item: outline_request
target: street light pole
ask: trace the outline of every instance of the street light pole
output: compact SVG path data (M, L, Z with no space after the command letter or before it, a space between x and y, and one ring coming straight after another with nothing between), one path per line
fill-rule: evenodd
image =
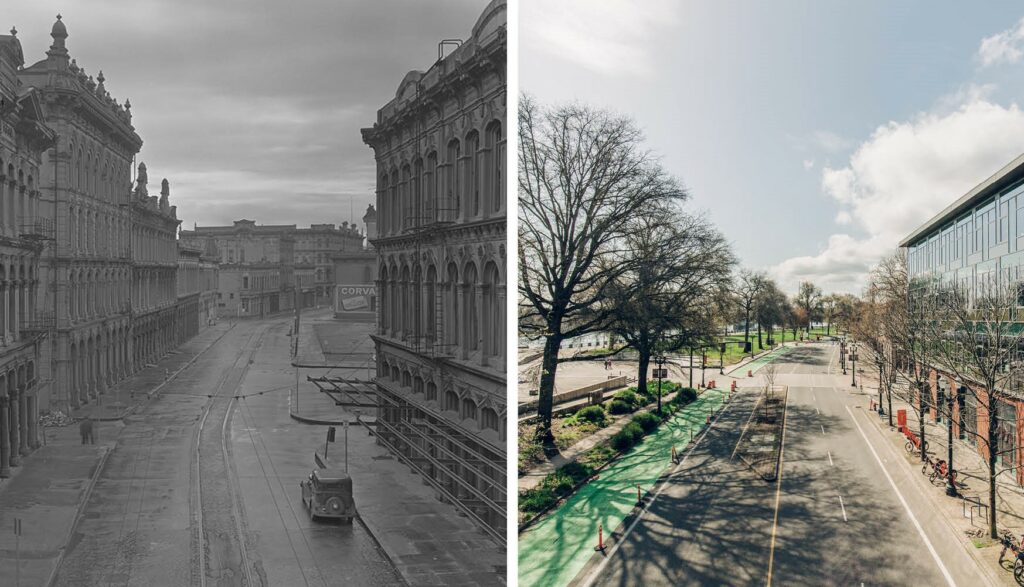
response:
M660 417L662 413L662 379L663 373L662 369L665 363L666 359L662 354L655 357L655 361L658 369L657 373L658 377L657 404L657 410Z
M947 429L947 439L948 457L946 467L946 485L945 489L948 496L955 497L957 492L953 479L953 420L952 416L953 412L953 394L947 389L946 397L948 410ZM943 387L948 387L945 381L940 380L940 385L945 384Z
M705 378L706 356L706 347L701 348L702 353L702 357L701 380L701 387L705 387Z
M852 376L851 383L851 387L856 387L856 361L857 357L856 350L856 346L851 344L850 358L851 362L851 372Z

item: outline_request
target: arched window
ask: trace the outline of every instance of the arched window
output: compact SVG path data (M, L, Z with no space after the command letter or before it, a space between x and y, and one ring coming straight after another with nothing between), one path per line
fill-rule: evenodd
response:
M481 414L480 419L481 429L499 431L499 420L497 412L491 408L483 408L480 413Z
M424 286L426 289L426 305L424 313L425 317L424 331L427 341L432 344L436 342L436 314L435 310L437 301L437 291L436 287L437 277L437 271L432 264L427 270L426 279Z
M443 408L445 410L457 412L459 411L459 397L454 391L449 389L445 393L445 398Z
M388 278L389 274L386 266L380 267L380 277L378 281L381 300L381 307L383 310L381 313L381 321L380 328L383 333L387 333L390 327L391 321L389 301L390 301L390 296Z
M466 331L466 335L464 344L466 351L473 352L479 350L480 332L480 328L478 312L477 292L479 291L479 284L477 280L477 273L474 263L468 263L466 268L463 280L465 285L464 320Z
M477 416L477 405L471 398L464 398L461 403L461 414L462 419L476 420Z
M423 216L426 222L431 222L436 220L435 213L435 203L439 178L437 171L438 161L436 152L433 151L427 155L421 186L423 193Z
M457 268L453 262L449 266L447 278L447 294L448 298L446 322L446 344L456 347L459 343L459 332L458 273Z
M417 158L414 163L410 189L410 213L412 217L411 226L420 226L423 222L422 214L423 212L422 202L423 196L422 192L423 188L423 162L421 158Z
M391 176L390 191L391 196L390 201L391 216L390 223L392 228L390 233L393 235L399 234L401 227L401 204L399 191L400 177L397 169L394 169Z
M505 318L503 304L499 295L501 278L497 266L494 262L490 262L485 266L483 284L483 314L484 318L483 335L485 342L485 355L497 357L503 354Z
M490 196L491 211L496 212L502 209L504 202L505 186L502 172L505 158L505 144L501 138L501 121L492 121L485 130L485 146L487 154L485 165L486 173L484 194Z
M411 284L409 267L405 266L402 270L400 288L401 305L400 312L401 310L402 319L400 335L403 340L407 340L413 329L411 320L412 306L410 298L411 290Z
M479 150L479 133L474 130L466 138L466 155L468 159L465 166L465 178L464 187L466 194L465 200L468 207L468 215L472 217L476 217L481 213L480 196L480 175L479 171L480 167L479 160L481 154Z
M412 317L411 321L413 329L413 336L417 343L422 340L423 334L422 295L422 269L418 264L414 270L412 283L410 284L411 294Z
M412 207L411 203L413 197L411 193L412 175L409 164L402 167L402 178L399 190L399 197L401 202L400 221L403 231L413 225L412 218Z
M425 398L428 401L437 401L437 389L436 384L432 381L428 381L426 385Z
M440 215L440 219L449 221L457 219L460 211L460 190L458 169L461 153L460 144L458 140L452 140L448 145L447 151L446 170L446 192L443 203L438 207L445 211Z

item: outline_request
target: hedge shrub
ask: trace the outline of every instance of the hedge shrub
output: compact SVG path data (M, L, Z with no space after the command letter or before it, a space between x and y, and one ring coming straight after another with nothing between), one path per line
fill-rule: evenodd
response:
M652 412L646 412L633 417L632 422L638 424L642 429L645 434L648 434L655 430L662 420L658 415Z
M606 423L606 413L601 405L591 405L583 408L576 412L576 418L578 421L587 422L603 427Z
M621 400L629 405L634 407L638 405L638 398L636 393L633 388L628 388L628 389L618 392L613 396L615 400L616 399Z
M678 394L673 399L674 402L682 404L687 404L696 400L698 395L695 389L689 387L685 387L680 389Z
M644 432L640 425L631 421L612 437L611 442L613 447L620 452L624 452L636 445L643 436Z
M613 399L609 405L608 410L609 413L615 415L625 414L633 412L635 409L633 405L624 401L621 399Z

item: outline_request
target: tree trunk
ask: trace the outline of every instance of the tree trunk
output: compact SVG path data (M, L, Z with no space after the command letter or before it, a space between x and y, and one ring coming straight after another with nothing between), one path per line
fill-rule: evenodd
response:
M640 395L646 395L647 391L647 376L650 359L650 349L644 349L642 350L638 350L639 358L638 374L637 393Z
M758 345L758 349L761 350L764 348L763 345L762 334L761 325L759 321L757 325Z
M831 322L830 318L827 322L827 326L826 335L830 337Z
M991 387L988 388L988 407L987 405L989 427L988 432L988 456L989 482L989 529L991 538L998 539L997 528L996 495L996 480L998 424L997 420L996 403Z
M546 339L543 353L542 370L540 381L538 401L538 415L539 419L537 431L537 437L543 444L553 443L553 437L551 427L554 387L559 348L562 340L562 336L551 336Z
M745 310L745 321L744 323L745 327L744 336L744 343L749 342L750 320L750 309L748 305Z
M954 455L953 446L953 395L950 393L947 400L948 415L947 422L947 441L948 445L947 474L947 494L951 496L956 496L956 489L953 477L953 459Z
M891 378L886 380L886 392L888 407L888 416L890 428L894 427L893 420L892 395L893 380ZM890 372L892 368L893 368L890 364Z
M920 452L921 462L927 462L927 455L925 445L925 410L924 395L925 391L923 383L918 382L917 384L919 404L919 425L920 447Z

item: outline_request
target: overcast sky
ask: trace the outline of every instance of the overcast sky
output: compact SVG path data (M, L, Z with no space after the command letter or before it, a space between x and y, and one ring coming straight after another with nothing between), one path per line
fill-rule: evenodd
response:
M362 143L359 129L373 125L377 109L393 97L403 76L412 69L427 70L437 58L437 43L444 38L466 38L486 4L486 0L376 1L334 0L75 0L10 0L0 12L2 31L16 25L28 65L44 58L56 14L61 13L68 30L67 47L80 66L95 77L102 69L111 95L120 102L131 98L134 126L145 142L139 158L147 163L151 192L165 176L171 182L171 198L186 229L194 225L227 224L242 217L268 224L350 221L350 201L357 223L374 197L374 153Z
M662 156L663 164L692 190L691 210L704 211L726 232L745 266L768 270L791 293L802 279L811 279L827 290L860 292L867 269L916 227L1024 151L1024 46L1024 6L1007 0L974 4L942 0L841 2L837 1L718 2L561 0L557 2L522 2L520 30L520 83L542 103L578 100L632 115L646 131L649 147Z

